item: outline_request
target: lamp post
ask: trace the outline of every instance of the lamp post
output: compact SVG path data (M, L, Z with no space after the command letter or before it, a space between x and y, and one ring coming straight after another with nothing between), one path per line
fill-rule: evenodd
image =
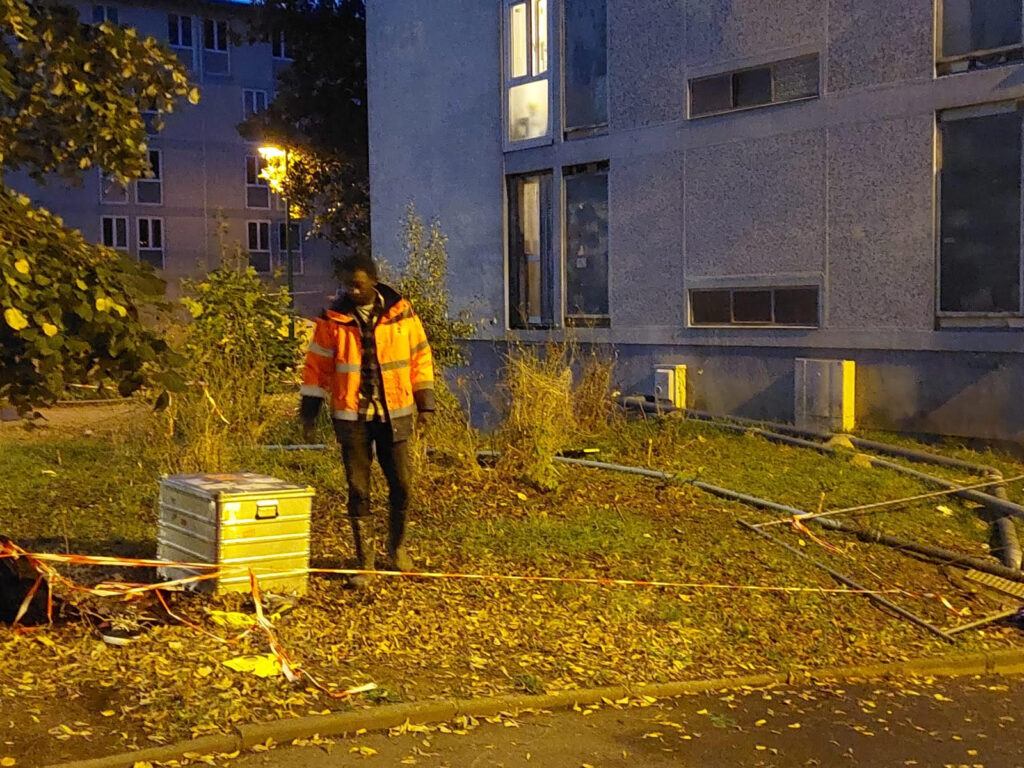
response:
M294 316L295 312L294 297L294 268L291 235L291 216L290 203L287 197L283 192L283 183L288 179L289 165L289 150L269 145L260 147L258 151L265 161L269 161L284 157L284 175L282 181L282 199L285 205L286 213L284 240L286 255L286 266L289 314L289 339L295 339L295 323Z

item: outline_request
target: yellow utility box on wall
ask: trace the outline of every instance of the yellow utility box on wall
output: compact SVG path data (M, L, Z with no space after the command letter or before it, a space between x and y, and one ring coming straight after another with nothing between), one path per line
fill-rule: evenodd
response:
M795 363L795 423L798 428L826 432L849 432L855 429L855 393L856 367L854 361L845 360L812 359L796 358Z
M194 583L196 589L215 589L219 591L246 591L250 589L248 570L253 568L263 590L304 594L308 580L311 501L315 490L254 473L235 473L168 476L160 481L157 558L175 562L218 564L222 570L217 578ZM161 576L169 580L198 575L205 571L179 566L166 566L159 569Z
M677 409L686 409L687 365L676 365L674 366L658 366L654 372L654 394L656 401L664 402Z

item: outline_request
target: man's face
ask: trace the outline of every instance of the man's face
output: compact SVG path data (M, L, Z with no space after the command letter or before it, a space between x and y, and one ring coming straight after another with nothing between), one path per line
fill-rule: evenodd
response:
M352 273L342 275L342 285L348 297L358 306L365 306L374 302L376 295L375 286L376 282L365 270L357 269Z

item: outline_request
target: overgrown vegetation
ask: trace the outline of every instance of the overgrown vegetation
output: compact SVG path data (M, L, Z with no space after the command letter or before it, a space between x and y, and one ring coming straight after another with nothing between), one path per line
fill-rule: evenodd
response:
M191 319L183 330L182 345L186 362L179 394L170 396L155 434L163 436L165 469L175 472L220 471L236 467L240 453L258 446L278 415L272 405L271 396L293 388L303 340L289 337L290 303L286 290L270 291L251 266L242 250L222 254L222 264L200 280L186 280L183 284L186 294L182 301Z
M47 3L0 0L0 172L22 170L38 182L53 176L75 183L96 166L121 184L150 173L142 110L171 113L185 97L195 104L200 97L175 54L154 39L107 22L98 25L81 23L75 8ZM79 233L0 182L0 398L23 412L58 399L68 383L109 383L122 394L130 394L146 384L167 385L160 375L172 362L165 359L166 344L140 322L144 307L161 288L152 272L111 249L89 244Z

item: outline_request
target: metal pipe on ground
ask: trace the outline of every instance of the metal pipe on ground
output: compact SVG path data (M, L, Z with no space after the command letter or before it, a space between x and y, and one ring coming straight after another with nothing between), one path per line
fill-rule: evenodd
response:
M712 495L746 504L761 509L779 512L799 519L805 517L827 529L851 534L868 543L878 543L898 549L914 552L944 563L973 569L1012 580L1024 583L1024 572L937 546L919 543L900 537L864 530L831 518L814 517L805 510L749 495L741 492L691 479L687 483ZM615 471L662 480L676 480L677 475L660 471L605 462L563 457L555 457L556 462L589 468Z
M1009 500L1004 486L997 486L991 494L973 490L958 490L958 484L880 458L864 455L873 467L886 469L910 476L927 483L955 491L954 495L984 506L993 514L992 524L1000 546L996 549L1004 565L1019 570L1022 562L1022 550L1014 524L1006 517L1014 516L1024 520L1024 507ZM711 422L718 427L738 432L754 434L773 442L814 450L825 455L836 455L839 451L834 447L813 440L830 440L838 435L799 429L786 425L730 416L718 416L701 411L679 410L685 417ZM852 436L845 436L854 447L904 458L911 461L967 471L983 476L1001 480L1003 476L997 468ZM620 399L623 407L638 408L647 413L656 412L660 415L675 411L634 397Z
M744 528L781 547L825 572L839 582L851 588L861 592L870 600L916 625L952 643L955 639L944 631L877 594L873 593L864 587L826 565L757 527L744 520L738 520L739 524Z

